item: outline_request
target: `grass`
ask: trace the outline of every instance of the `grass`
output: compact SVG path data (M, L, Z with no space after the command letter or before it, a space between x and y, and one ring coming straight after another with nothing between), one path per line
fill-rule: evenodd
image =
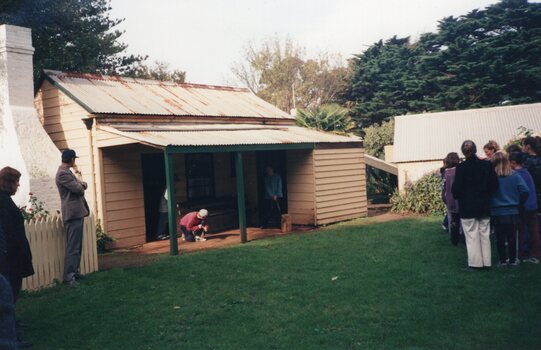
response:
M417 218L377 224L364 220L338 225L318 232L256 241L245 245L160 259L156 263L140 268L112 270L93 274L77 289L60 286L22 297L18 304L20 318L31 326L24 337L35 342L35 349L379 349L541 349L541 265L524 264L518 267L476 272L464 271L466 259L464 247L451 247L436 218Z

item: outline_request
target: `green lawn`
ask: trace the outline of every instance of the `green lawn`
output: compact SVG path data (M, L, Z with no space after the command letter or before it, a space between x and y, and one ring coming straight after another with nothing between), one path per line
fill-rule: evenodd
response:
M541 265L524 264L518 267L476 272L464 270L466 260L465 247L452 247L441 230L438 218L419 218L371 225L367 219L335 226L318 232L256 241L245 245L173 257L164 257L155 263L141 268L119 269L92 274L78 289L60 286L22 297L19 303L19 317L30 326L24 337L35 342L35 349L377 349L541 349Z

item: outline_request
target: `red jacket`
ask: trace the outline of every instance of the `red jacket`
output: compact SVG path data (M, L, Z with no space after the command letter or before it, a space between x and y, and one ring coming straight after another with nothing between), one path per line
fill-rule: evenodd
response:
M208 224L207 226L204 222L205 220L198 218L197 215L198 212L194 211L187 214L180 220L180 226L184 226L189 231L195 231L199 229L198 225L202 224L205 229L208 229Z

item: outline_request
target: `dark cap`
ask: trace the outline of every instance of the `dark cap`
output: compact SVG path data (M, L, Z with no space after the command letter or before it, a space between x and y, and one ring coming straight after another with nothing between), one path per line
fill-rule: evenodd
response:
M65 160L70 161L75 158L78 158L75 151L71 149L64 149L66 150L62 151L62 160Z

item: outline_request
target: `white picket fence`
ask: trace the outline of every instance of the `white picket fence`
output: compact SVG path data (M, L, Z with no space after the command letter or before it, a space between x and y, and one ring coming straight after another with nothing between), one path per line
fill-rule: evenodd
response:
M60 216L55 216L44 219L25 223L25 229L32 253L35 274L23 280L23 289L32 291L49 286L55 283L55 280L61 282L63 274L66 239L63 230L63 224ZM81 262L81 274L87 274L98 270L98 262L96 242L96 227L94 218L91 216L84 219L83 244L83 248Z

